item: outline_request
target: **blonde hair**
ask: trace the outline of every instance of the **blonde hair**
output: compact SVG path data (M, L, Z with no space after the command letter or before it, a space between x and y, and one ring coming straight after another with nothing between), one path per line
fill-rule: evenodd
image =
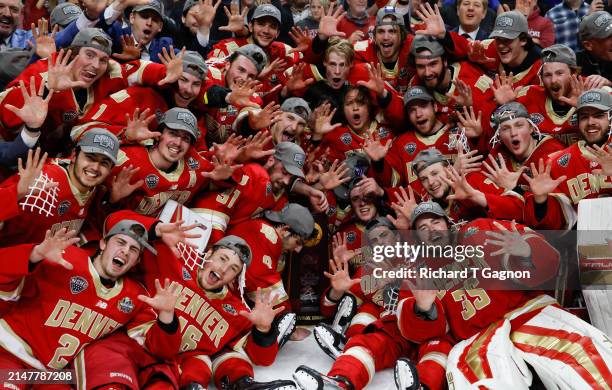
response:
M329 0L316 0L320 2L325 12L327 12L329 8L330 3ZM309 3L312 4L313 0L310 0Z
M488 0L481 0L482 3L485 11L488 9ZM458 0L456 6L457 4L457 8L459 7L464 0Z
M349 64L352 64L354 59L354 48L352 44L348 40L335 37L329 38L329 43L327 48L325 52L325 60L328 60L330 53L334 52L342 56L346 59Z

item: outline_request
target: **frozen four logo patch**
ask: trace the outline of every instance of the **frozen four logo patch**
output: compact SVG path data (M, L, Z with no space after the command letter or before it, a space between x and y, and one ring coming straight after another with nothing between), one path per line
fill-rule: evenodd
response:
M69 284L71 293L75 295L80 293L87 289L88 288L88 284L87 280L80 276L74 276L70 278Z
M134 305L132 301L129 297L123 297L118 303L118 308L121 312L125 313L129 313L133 311L134 307Z

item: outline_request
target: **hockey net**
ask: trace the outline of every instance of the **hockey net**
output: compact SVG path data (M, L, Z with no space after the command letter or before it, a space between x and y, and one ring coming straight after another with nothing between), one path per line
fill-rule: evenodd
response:
M179 252L181 258L186 267L192 271L196 268L203 268L204 264L207 260L205 254L201 253L191 246L186 244L182 242L178 242L176 246Z
M25 195L24 199L20 204L23 211L37 212L39 214L49 217L54 215L54 211L57 207L58 199L58 187L53 185L55 183L46 174L42 173L35 179L33 184L29 187L29 192Z

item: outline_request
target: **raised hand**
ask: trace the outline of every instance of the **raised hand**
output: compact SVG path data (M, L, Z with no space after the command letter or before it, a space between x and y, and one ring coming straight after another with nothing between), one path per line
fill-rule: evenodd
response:
M485 245L491 244L500 247L497 251L490 253L491 256L503 255L506 254L512 256L523 257L528 258L531 254L531 248L527 242L518 231L516 222L512 220L511 227L512 230L509 230L497 221L492 222L501 232L490 231L486 231L486 235L491 238L485 239Z
M424 3L426 4L422 4L416 12L417 17L425 23L426 27L425 29L416 31L416 34L421 35L430 35L440 39L444 38L446 33L446 29L445 24L438 7L436 3L433 9L429 3Z
M319 22L319 26L318 35L320 39L324 41L331 37L336 36L344 38L346 37L346 34L337 30L337 25L338 23L346 13L343 9L343 7L337 7L335 10L333 7L329 7L328 11L324 13L322 17Z
M603 1L604 0L592 0L589 7L588 14L590 14L597 11L604 11L605 9L605 5Z
M282 72L286 69L287 65L287 61L279 56L278 58L266 65L258 75L258 79L263 80L272 74Z
M247 162L252 160L256 160L264 158L274 154L274 148L268 149L264 149L272 142L272 137L269 133L265 132L257 132L254 136L250 136L247 140L246 144L242 147L240 151L240 155L238 160L241 162Z
M212 163L214 167L212 171L206 172L201 173L202 176L209 179L218 181L225 180L231 177L234 171L242 167L242 164L237 164L231 165L231 163L226 161L220 162L215 155L212 158Z
M350 276L349 271L348 261L343 261L335 258L329 260L329 266L331 273L324 271L324 275L330 280L330 284L334 294L332 295L341 296L353 286L361 282L361 278L352 279Z
M138 44L135 40L132 35L121 35L121 43L122 53L112 53L112 57L120 61L126 62L134 60L140 59L141 55L141 50L142 44Z
M80 4L82 7L85 14L90 20L94 20L98 18L102 14L106 8L108 4L106 0L80 0Z
M336 112L336 107L332 111L330 102L327 102L317 107L317 113L312 131L314 140L318 140L322 139L325 134L329 133L342 125L341 123L331 124L331 121L334 116Z
M274 102L270 102L262 109L258 111L252 110L248 110L248 122L251 129L256 131L268 128L270 127L280 119L281 112L279 110L281 106Z
M481 41L474 40L468 42L468 48L467 53L468 59L472 62L476 63L481 64L491 63L496 61L496 59L492 58L486 56L486 50L484 46Z
M471 172L475 172L480 171L482 163L483 156L477 154L479 151L475 150L465 153L463 149L463 145L461 143L457 143L457 149L458 153L455 161L453 166L458 173L463 174L467 174Z
M347 263L353 258L357 255L356 250L349 250L347 244L347 239L346 234L342 233L336 233L332 239L332 253L333 259L336 259L342 263ZM331 259L330 264L331 266Z
M310 192L308 195L309 201L315 212L326 212L329 208L329 204L325 193L317 189L311 188Z
M462 128L465 129L465 133L468 138L474 138L479 137L482 133L483 129L481 124L482 118L482 111L479 111L476 117L473 106L470 106L469 109L464 105L462 112L457 111L457 117Z
M213 23L217 10L223 1L217 0L213 5L213 0L199 0L198 4L195 6L196 8L192 13L198 25L198 29L210 29ZM243 23L244 26L244 20Z
M130 195L144 184L144 180L140 180L133 184L129 184L131 180L141 168L130 165L122 168L118 175L115 175L112 180L111 189L109 199L110 203L116 203Z
M605 77L604 77L600 75L588 75L584 80L584 91L585 91L593 89L602 88L608 86L608 87L612 86L612 82Z
M174 253L177 258L181 257L177 247L178 242L194 247L186 240L190 238L200 238L202 234L190 233L187 232L197 227L206 228L198 224L184 225L184 219L173 223L158 223L155 227L155 233Z
M39 146L34 153L32 149L29 149L26 162L25 167L21 158L18 159L18 166L19 180L17 184L17 199L20 200L26 195L36 179L41 173L45 162L48 156L46 152L40 157L41 149ZM59 184L55 182L50 182L51 185L56 187ZM47 191L51 188L49 187L42 189Z
M372 137L367 137L365 141L363 146L363 150L368 157L373 161L379 161L383 159L388 153L392 145L392 140L388 140L385 145L381 141L377 136Z
M69 232L67 228L63 228L52 234L51 230L47 230L45 236L44 241L34 247L30 255L29 260L32 263L37 263L45 259L52 263L58 264L69 270L73 269L73 265L64 259L63 256L66 248L79 242L80 238L76 237L77 233L74 229Z
M287 78L284 89L285 88L288 95L295 93L294 92L305 89L316 81L312 78L304 79L304 74L305 68L308 64L302 62L294 65L291 75Z
M380 63L377 63L375 67L372 67L372 63L367 65L368 73L369 76L367 81L361 80L357 81L357 85L366 87L371 91L375 93L378 97L382 97L386 96L385 83L382 75L382 71Z
M137 107L132 118L127 113L126 116L127 124L125 132L125 138L128 143L137 143L151 139L157 139L163 135L159 132L152 132L148 129L150 124L155 118L155 114L148 115L151 109L147 108L141 112Z
M289 33L290 38L295 42L295 47L289 50L288 55L296 52L304 52L309 49L312 43L312 39L308 35L304 29L303 31L300 27L293 26Z
M339 160L335 160L328 171L321 173L319 178L319 182L325 190L331 190L349 181L352 177L348 176L349 169L344 163L340 163Z
M535 1L536 0L516 0L515 10L520 12L527 17L531 14Z
M175 55L174 48L171 44L169 54L165 47L162 48L162 53L159 57L162 64L166 65L166 75L163 79L158 82L159 87L160 86L173 83L178 80L181 76L183 71L183 57L186 50L184 46L179 55Z
M75 82L72 78L72 69L76 60L76 56L72 61L68 61L73 53L70 49L65 51L61 48L54 61L51 55L48 58L47 84L48 90L61 91L73 88L81 88L86 87L86 82L80 80Z
M358 30L356 30L349 36L348 40L351 44L355 44L355 43L364 39L364 34L362 31Z
M445 96L455 99L456 105L463 106L464 110L468 105L473 111L472 107L473 103L472 89L463 81L458 79L454 82L456 89L456 96L449 93Z
M599 169L594 169L591 171L595 174L601 174L605 175L610 176L612 175L612 148L608 145L604 145L603 148L597 145L590 146L586 145L586 149L593 155L583 154L586 158L590 160L598 163L603 168Z
M237 107L247 107L260 108L259 105L251 100L253 96L261 86L260 82L256 80L248 80L243 84L238 86L235 82L231 87L231 92L227 95L227 99L228 103Z
M33 22L31 25L31 30L34 42L28 41L29 45L35 48L36 55L43 59L49 57L56 51L55 38L56 33L57 33L60 26L56 25L50 34L48 30L48 21L44 18L38 19L37 26Z
M518 93L521 87L513 88L513 73L510 73L507 77L504 70L500 70L502 71L495 77L493 85L490 87L493 89L495 101L500 105L502 105L514 101L518 97Z
M150 297L146 295L139 295L138 299L156 310L158 314L158 320L166 324L170 324L174 318L174 309L178 298L180 294L180 285L177 283L171 283L167 277L166 279L163 288L158 278L155 281L156 293L154 297Z
M353 188L357 189L359 194L363 196L373 195L374 196L380 197L384 196L384 191L382 187L378 184L374 178L370 177L363 177L362 180Z
M242 148L247 140L242 137L235 134L231 134L222 144L213 144L214 153L218 160L221 161L233 162L237 160Z
M453 194L447 196L447 200L454 200L458 201L471 199L476 197L476 195L479 191L475 190L468 182L464 173L461 174L454 169L454 167L448 167L446 170L447 176L441 174L440 179L450 186L453 190Z
M232 7L231 11L224 5L224 11L228 19L228 24L219 28L220 31L229 31L235 33L240 33L245 27L244 23L249 9L248 7L244 7L243 11L240 13L237 7Z
M582 78L574 74L571 76L570 83L570 87L571 87L570 91L569 96L563 96L559 97L559 101L573 107L577 107L578 101L579 96L585 91L585 86Z
M261 287L258 287L256 293L254 308L249 312L243 310L239 312L240 315L246 318L261 332L266 333L270 331L274 317L285 309L282 305L274 309L274 300L271 295L273 291L269 290L263 293Z
M389 219L398 230L406 230L410 229L412 214L417 205L417 201L411 186L408 186L408 193L403 187L399 187L399 192L395 194L397 201L391 204L392 209L395 211L396 217L387 214L387 219Z
M552 179L551 175L552 161L548 161L545 166L543 159L539 159L538 168L537 170L534 163L531 163L531 171L533 178L523 173L523 178L527 181L530 187L530 191L534 194L534 200L538 203L543 203L547 198L548 194L554 191L561 183L567 179L567 175L563 175L556 179Z
M24 81L20 80L20 88L24 103L23 107L19 109L9 103L5 105L6 109L12 112L21 119L28 128L33 129L38 129L43 125L47 116L49 102L53 95L53 90L50 90L46 98L42 98L44 91L44 81L41 82L37 91L34 76L31 76L29 84L29 92L26 87Z
M526 166L521 166L519 170L515 171L509 171L502 155L498 153L499 162L490 154L488 157L490 164L485 161L483 164L487 172L482 172L485 176L495 183L498 186L510 190L514 189L517 185L519 179L525 170Z

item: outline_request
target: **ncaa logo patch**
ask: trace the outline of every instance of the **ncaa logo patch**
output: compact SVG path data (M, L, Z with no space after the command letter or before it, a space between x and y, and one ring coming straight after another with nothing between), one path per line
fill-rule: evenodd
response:
M183 279L187 281L188 280L192 280L192 278L190 274L186 268L184 266L182 269L182 275Z
M410 155L414 154L417 148L417 147L416 143L407 143L404 148L406 152L410 154Z
M58 206L58 215L61 216L65 214L70 208L71 206L71 202L68 200L63 200Z
M326 213L327 216L330 217L334 215L335 215L336 211L336 207L334 206L329 206L329 207Z
M193 157L189 157L187 161L187 165L190 166L188 167L194 170L199 169L200 165L198 161L194 158Z
M159 182L159 178L157 175L153 174L150 174L146 176L145 181L146 185L151 189L155 188L158 184Z
M569 163L571 155L568 153L566 153L557 160L557 162L560 166L565 167L567 167Z
M271 182L267 182L266 185L265 189L266 193L266 195L270 195L272 191L272 187Z
M568 122L570 126L577 126L578 122L578 117L576 113L574 113L571 117Z
M346 237L348 242L350 243L354 243L356 239L356 233L353 231L349 231L351 232L348 232Z
M530 120L535 123L534 124L538 125L542 123L544 120L545 119L543 115L539 113L533 113L531 114L530 115Z
M612 21L612 19L609 14L605 13L596 18L594 22L593 23L598 27L600 27L604 25L605 24L610 24Z
M132 301L129 297L123 297L118 303L118 310L124 313L129 313L133 311L134 307L134 305Z
M77 119L78 117L78 115L76 111L74 110L70 110L68 111L67 111L62 114L62 118L64 122L71 122Z
M509 17L505 16L501 17L499 17L495 23L496 27L509 27L513 26L513 19Z
M464 234L463 238L468 238L473 235L477 233L479 230L479 228L477 227L469 227Z
M383 127L380 127L378 130L378 134L380 138L382 138L386 137L389 133L389 131Z
M344 145L348 145L351 143L352 139L352 138L351 134L347 133L345 133L340 136L340 140Z
M232 315L237 315L237 311L236 310L232 305L225 303L226 304L222 304L222 306L223 310Z
M69 285L71 293L74 295L78 294L82 292L88 288L88 283L86 279L80 276L74 276L70 278Z

